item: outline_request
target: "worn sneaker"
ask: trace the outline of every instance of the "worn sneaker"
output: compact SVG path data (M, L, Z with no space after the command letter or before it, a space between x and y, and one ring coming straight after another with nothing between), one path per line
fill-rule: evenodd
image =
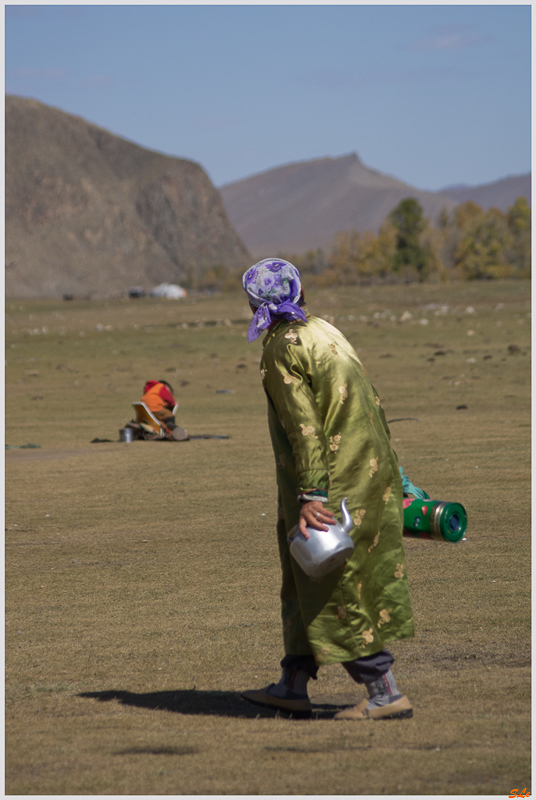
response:
M288 689L284 697L279 697L270 693L270 689L276 685L271 684L263 689L246 691L241 694L242 698L256 705L283 711L294 716L309 716L312 711L312 706L310 700L307 695L300 695Z
M337 720L396 719L409 718L413 716L413 712L411 704L406 696L402 696L392 702L382 706L373 706L369 707L369 703L368 699L364 699L361 703L351 708L342 710L335 714L334 719Z

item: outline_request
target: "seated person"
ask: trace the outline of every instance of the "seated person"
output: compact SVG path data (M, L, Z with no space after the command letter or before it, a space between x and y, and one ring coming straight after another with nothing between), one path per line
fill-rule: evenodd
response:
M167 432L171 432L177 427L173 413L174 408L177 403L174 397L172 388L168 382L163 380L157 381L152 380L147 382L144 387L144 393L141 400L153 414L163 425Z

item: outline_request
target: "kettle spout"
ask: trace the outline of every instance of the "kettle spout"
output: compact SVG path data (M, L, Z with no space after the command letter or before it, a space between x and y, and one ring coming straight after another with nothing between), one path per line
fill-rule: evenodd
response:
M346 506L346 502L347 498L346 497L341 500L342 526L343 531L348 535L353 525L353 522L350 514Z

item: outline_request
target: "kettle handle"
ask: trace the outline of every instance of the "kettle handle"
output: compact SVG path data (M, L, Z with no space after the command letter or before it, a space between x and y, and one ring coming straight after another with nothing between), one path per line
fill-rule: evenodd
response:
M341 501L341 506L342 522L341 529L348 535L353 526L353 521L349 512L346 506L347 497L344 497ZM287 541L290 543L296 537L299 532L299 526L297 523L287 534Z

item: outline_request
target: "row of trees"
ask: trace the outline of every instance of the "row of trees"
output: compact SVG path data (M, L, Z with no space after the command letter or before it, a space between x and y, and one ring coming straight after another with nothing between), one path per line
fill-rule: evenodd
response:
M417 199L407 198L401 201L385 220L378 233L346 231L336 235L329 255L320 249L302 254L276 254L294 263L301 272L307 274L309 285L323 286L356 284L369 280L466 280L515 277L526 278L531 275L531 212L525 197L519 197L506 213L496 208L485 210L471 201L455 207L450 214L443 210L434 224L424 217L423 210ZM242 271L219 264L193 277L193 272L185 283L188 288L204 291L236 290L241 287Z
M326 256L322 250L311 251L303 255L285 255L318 286L352 284L368 279L384 279L394 275L398 280L455 279L466 280L515 277L524 278L531 276L531 212L525 197L519 197L506 213L496 208L485 210L473 202L467 202L458 206L450 213L443 210L434 224L424 217L421 205L413 197L402 200L390 214L377 233L345 231L335 237L330 254Z

